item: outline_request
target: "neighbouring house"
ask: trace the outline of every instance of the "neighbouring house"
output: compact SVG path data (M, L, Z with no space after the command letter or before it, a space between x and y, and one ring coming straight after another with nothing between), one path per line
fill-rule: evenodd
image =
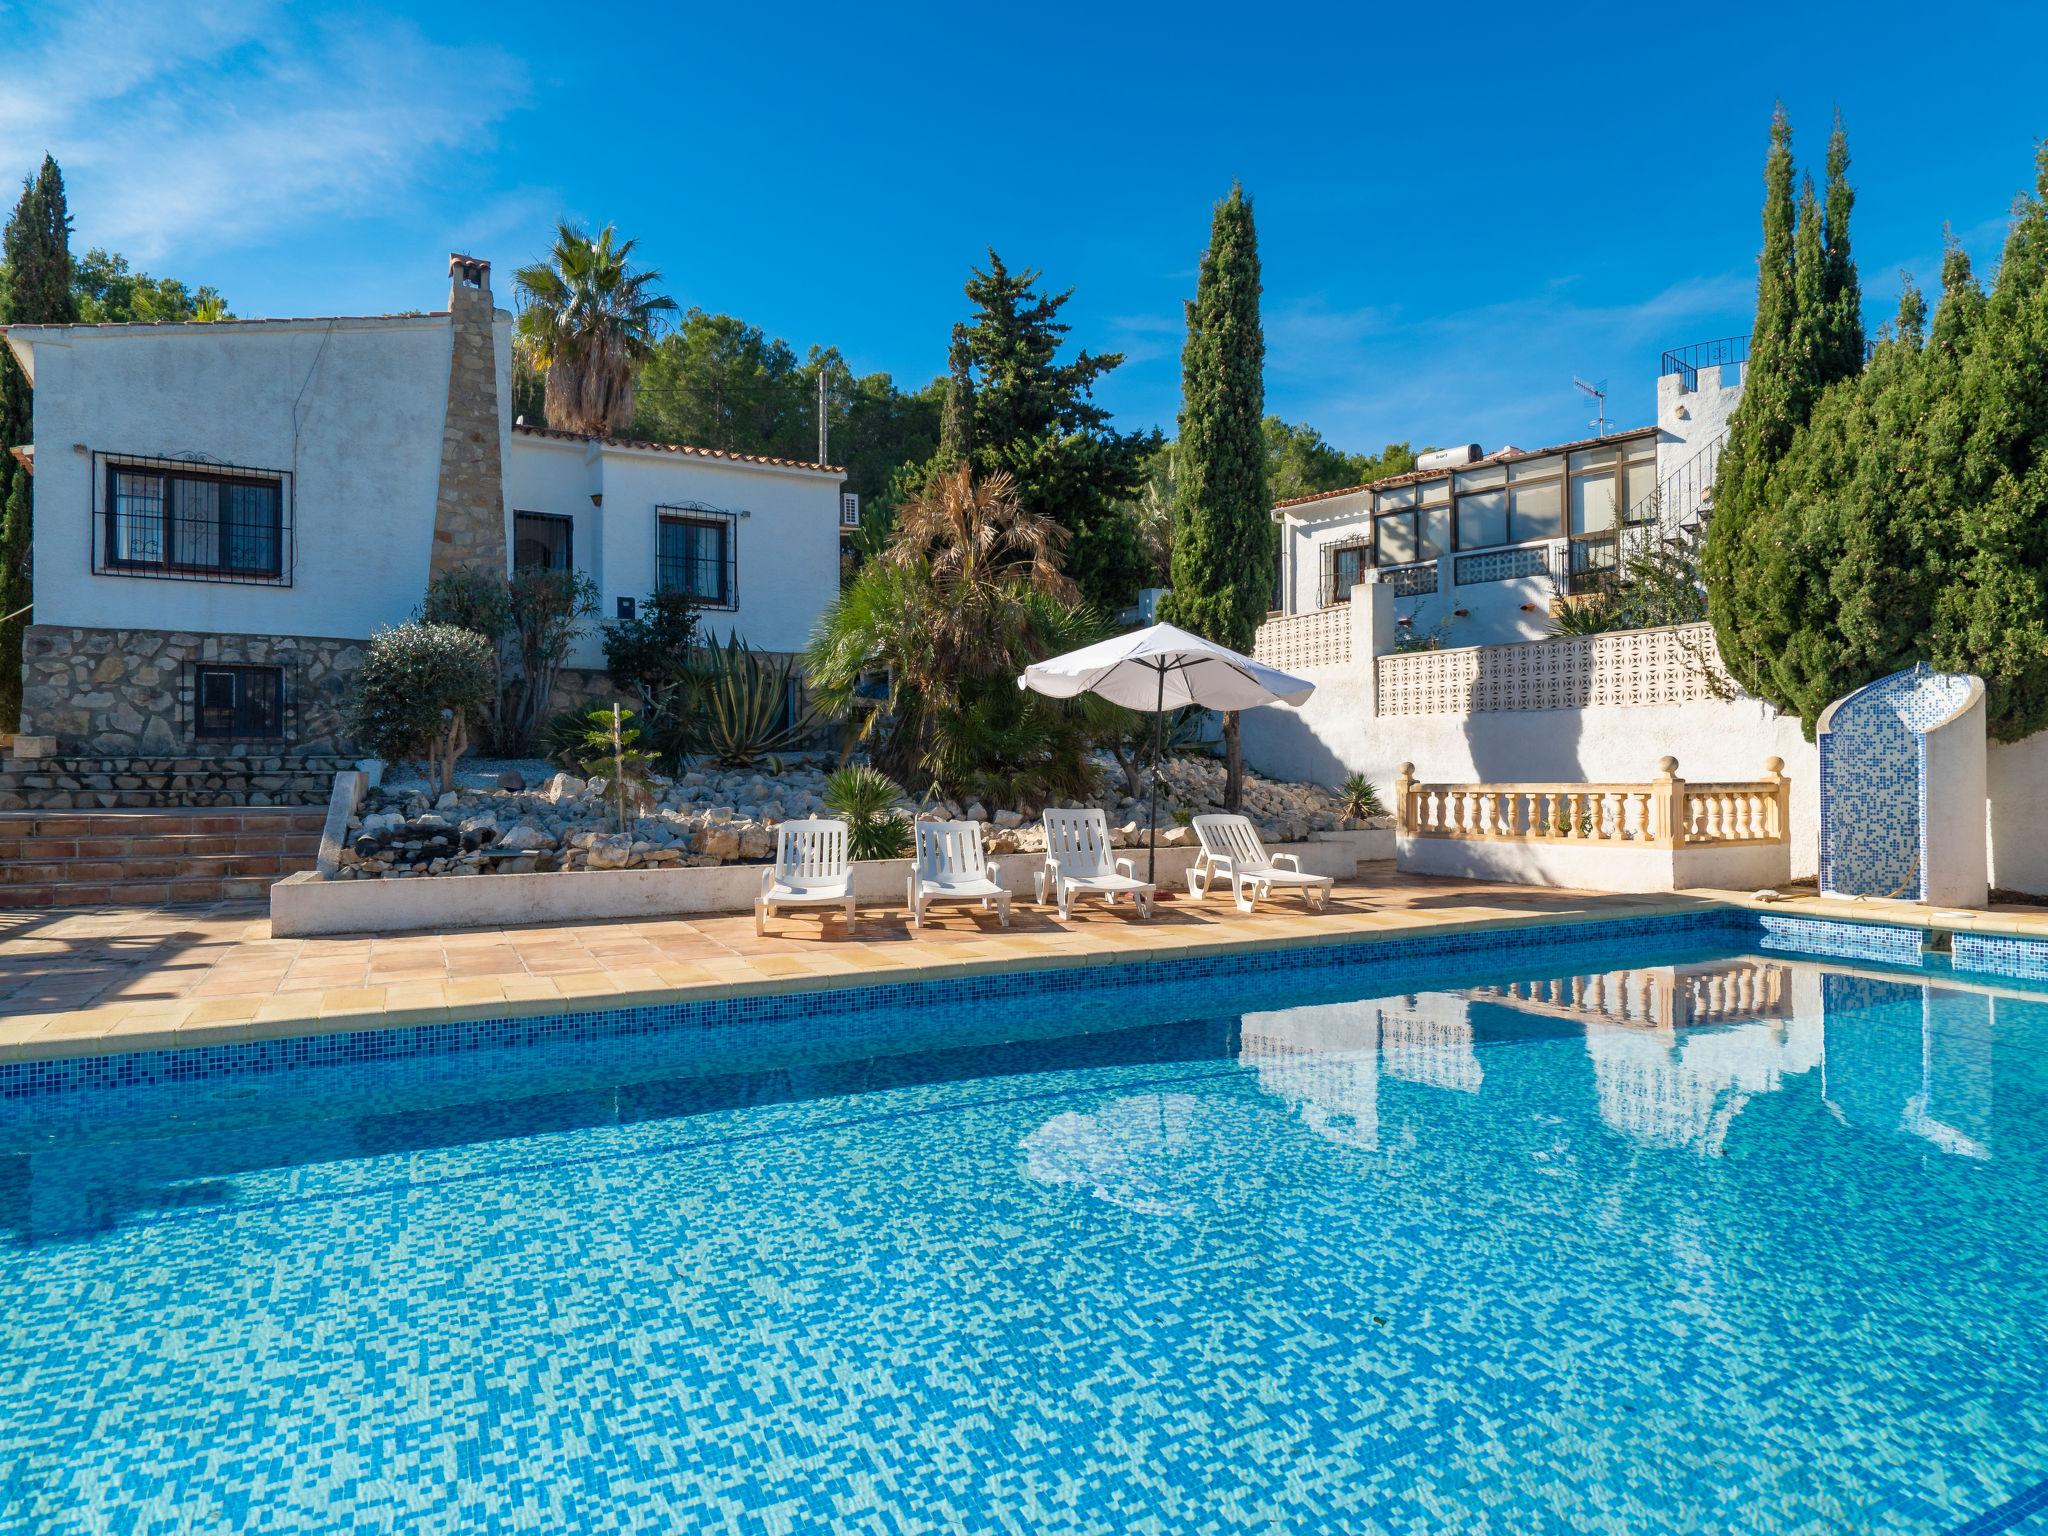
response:
M450 565L575 567L595 581L605 622L665 587L691 592L709 634L737 633L762 651L797 652L838 586L843 471L826 465L532 428L511 417L510 316L493 305L488 262L453 255L447 312L193 324L16 325L4 337L33 386L33 444L12 446L33 469L35 608L24 643L24 713L15 756L0 773L0 808L34 804L39 789L61 804L195 804L325 798L330 769L353 755L340 710L367 637L416 613L431 574ZM593 623L563 676L564 703L603 691L601 633Z
M1697 516L1739 387L1740 349L1723 342L1665 355L1656 424L1534 450L1507 447L1485 454L1474 444L1426 455L1419 469L1369 484L1283 501L1273 511L1282 531L1278 611L1290 617L1345 605L1360 583L1389 587L1407 643L1461 646L1537 639L1549 633L1554 605L1600 588L1614 577L1621 539ZM1726 351L1726 360L1689 364L1682 359L1712 349Z
M1279 606L1258 632L1255 654L1318 685L1304 706L1266 706L1243 715L1244 754L1255 770L1273 777L1335 784L1354 772L1374 781L1391 806L1403 763L1431 787L1608 788L1621 797L1650 788L1666 755L1700 795L1742 800L1776 758L1782 763L1788 802L1783 832L1794 877L1819 869L1819 757L1796 719L1740 692L1722 668L1708 624L1590 635L1553 635L1554 609L1609 580L1624 540L1655 538L1707 517L1729 417L1741 396L1747 338L1732 338L1664 352L1657 387L1657 425L1530 453L1506 450L1275 508L1284 533ZM1993 886L2048 894L2048 827L2035 811L2048 778L2048 733L1988 749L1987 856ZM1466 796L1490 818L1508 801Z

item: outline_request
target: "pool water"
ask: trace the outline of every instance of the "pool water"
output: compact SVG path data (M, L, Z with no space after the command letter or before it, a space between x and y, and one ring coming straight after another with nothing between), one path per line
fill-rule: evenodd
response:
M0 1136L0 1525L17 1531L794 1532L1983 1532L2025 1528L2048 1498L2048 998L1779 955L1560 946L1546 958L1394 978L1364 969L904 1009L883 1029L725 1030L570 1055L511 1050L405 1070L368 1065L103 1097L105 1110L9 1120Z

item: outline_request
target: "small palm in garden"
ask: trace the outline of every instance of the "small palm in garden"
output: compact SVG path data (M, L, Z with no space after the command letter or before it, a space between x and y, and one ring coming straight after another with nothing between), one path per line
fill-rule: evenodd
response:
M901 858L907 854L911 836L908 824L894 813L904 793L894 781L867 764L851 764L828 776L823 800L826 808L845 821L848 827L850 856L856 860Z

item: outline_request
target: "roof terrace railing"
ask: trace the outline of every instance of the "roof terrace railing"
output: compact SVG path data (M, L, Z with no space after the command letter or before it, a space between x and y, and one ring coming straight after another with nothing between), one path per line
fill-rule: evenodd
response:
M1663 352L1660 363L1660 377L1679 375L1687 392L1698 389L1698 370L1707 367L1740 366L1747 362L1751 337L1746 334L1696 343Z
M1660 377L1675 375L1682 377L1684 391L1690 392L1698 388L1698 370L1708 367L1747 366L1752 336L1747 334L1694 343L1661 353ZM1877 344L1876 339L1865 339L1863 357L1866 366L1874 354ZM1724 386L1734 382L1724 375L1722 381Z

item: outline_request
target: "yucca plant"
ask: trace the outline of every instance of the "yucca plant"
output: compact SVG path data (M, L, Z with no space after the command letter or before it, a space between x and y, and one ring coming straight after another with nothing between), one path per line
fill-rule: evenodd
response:
M688 688L688 749L704 754L715 767L750 768L767 756L795 749L816 726L815 710L795 703L795 666L789 658L753 652L735 633L722 644L715 639L694 658Z
M910 827L894 813L903 793L899 785L867 764L850 764L829 775L823 797L826 808L848 823L850 857L857 860L901 858L908 852L911 838Z
M1346 818L1357 819L1383 816L1387 813L1372 782L1363 774L1352 774L1342 783L1339 792Z

